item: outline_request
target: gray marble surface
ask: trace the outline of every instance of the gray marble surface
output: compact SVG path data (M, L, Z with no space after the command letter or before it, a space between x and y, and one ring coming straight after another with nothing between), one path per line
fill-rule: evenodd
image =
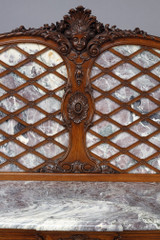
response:
M89 182L46 182L0 181L0 228L32 229L41 230L78 231L112 231L135 230L160 230L160 183L139 183Z

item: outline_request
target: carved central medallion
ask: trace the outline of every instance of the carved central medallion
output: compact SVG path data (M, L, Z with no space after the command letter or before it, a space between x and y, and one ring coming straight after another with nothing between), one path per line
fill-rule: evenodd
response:
M70 98L68 103L67 110L68 113L68 117L76 123L80 123L84 119L87 117L88 109L89 109L88 100L87 98L83 93L79 92L75 92Z

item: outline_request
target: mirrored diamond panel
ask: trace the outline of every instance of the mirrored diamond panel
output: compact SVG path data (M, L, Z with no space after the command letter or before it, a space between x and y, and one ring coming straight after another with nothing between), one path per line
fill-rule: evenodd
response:
M98 162L106 163L111 168L120 173L144 174L142 173L153 174L160 173L160 157L159 153L160 141L160 102L160 51L158 50L136 45L122 45L113 47L108 50L103 52L96 60L90 74L90 79L94 97L95 107L92 126L88 130L86 136L86 145L89 155Z
M43 45L34 43L21 43L10 46L4 46L1 51L0 56L1 65L0 66L0 172L39 172L45 165L49 161L50 164L55 165L56 161L63 158L67 151L69 143L69 134L64 125L61 112L61 104L64 93L64 89L67 83L67 70L62 58L57 52ZM10 72L5 70L11 68ZM48 70L52 68L52 73Z

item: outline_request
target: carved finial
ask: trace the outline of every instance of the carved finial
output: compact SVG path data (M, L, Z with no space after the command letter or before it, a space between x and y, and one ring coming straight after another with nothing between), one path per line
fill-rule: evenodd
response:
M104 31L104 27L102 23L101 23L96 20L96 17L91 15L91 10L87 9L86 9L82 6L80 6L75 9L71 9L69 12L69 15L65 15L63 20L61 22L57 23L57 30L64 34L69 40L71 40L73 46L75 50L80 51L84 50L86 46L88 41L95 36L95 35Z

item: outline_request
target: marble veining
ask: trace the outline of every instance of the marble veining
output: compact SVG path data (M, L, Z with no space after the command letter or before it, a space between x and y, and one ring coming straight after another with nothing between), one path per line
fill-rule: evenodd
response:
M151 49L145 50L140 46L134 45L120 45L107 50L100 54L96 60L90 74L90 77L92 81L93 95L95 102L95 113L93 119L94 125L90 127L90 128L86 135L86 142L89 153L91 155L95 158L107 161L121 170L125 170L130 173L148 173L153 174L157 172L152 168L148 168L151 166L155 167L155 170L160 168L160 157L156 148L160 146L160 136L157 132L158 128L154 123L159 124L158 100L160 100L160 91L158 88L158 83L157 75L159 78L160 66L156 63L160 62L160 58L155 54L156 49L150 50ZM147 161L150 165L146 166L143 162L140 166L136 166L136 157L145 161ZM139 141L139 136L148 138L145 145ZM148 73L141 71L139 67L148 69ZM126 149L124 154L120 154L119 146L122 150ZM129 56L128 60L126 62L124 57ZM149 70L153 74L150 76ZM129 169L135 165L135 168ZM144 96L143 98L142 92L144 92ZM148 161L147 157L151 157ZM115 143L113 145L109 143ZM122 59L124 63L121 62Z
M60 135L60 132L66 128L62 126L63 122L61 111L61 100L64 95L64 89L67 82L67 69L64 65L63 60L57 52L44 46L44 45L32 43L19 43L1 52L0 56L0 60L4 63L10 66L14 66L17 71L5 74L0 79L1 86L0 89L0 96L4 96L0 102L0 107L3 109L0 113L0 119L2 119L0 126L0 130L3 134L0 134L0 141L2 142L0 148L0 154L6 154L6 159L1 157L0 158L0 172L21 172L26 170L25 167L31 169L39 165L44 162L43 158L46 157L50 158L66 151L69 143L69 133L63 131ZM21 157L17 157L16 163L8 162L7 161L8 157L11 158L17 156L26 150L25 146L31 147L35 154L28 154L24 153ZM26 129L26 123L32 125L48 116L46 115L54 113L54 117L59 120L55 121L48 119L42 121L30 130ZM36 145L42 142L49 136L55 137L54 145L51 141L39 147ZM13 113L11 118L2 120L6 115L3 110ZM47 73L47 68L56 66L55 73ZM32 55L36 54L35 58L22 62L29 54ZM5 142L3 145L3 141L9 139L5 134L12 135L13 141ZM0 73L4 71L4 67L0 65ZM20 143L24 144L24 149L18 144ZM61 143L62 148L56 144ZM14 117L14 113L17 117L15 121ZM13 96L16 92L17 96ZM23 106L26 108L22 110ZM49 96L47 95L50 90Z
M39 230L78 231L112 231L135 230L160 230L160 183L142 183L98 182L42 182L4 181L0 183L0 228L33 229Z

